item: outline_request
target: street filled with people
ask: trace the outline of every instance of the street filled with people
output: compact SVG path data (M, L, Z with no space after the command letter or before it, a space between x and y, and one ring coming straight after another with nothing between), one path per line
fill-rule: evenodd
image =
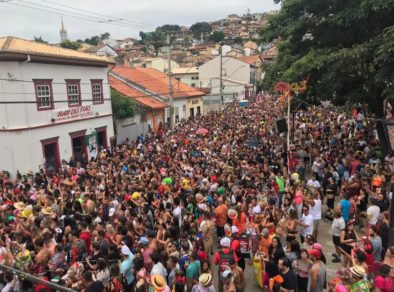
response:
M288 148L286 134L276 131L275 122L286 115L286 103L273 96L265 95L242 106L236 102L227 105L220 110L182 122L172 131L162 125L156 132L110 149L101 148L95 157L79 161L64 161L56 173L41 172L10 176L6 171L0 172L1 215L0 224L0 264L12 267L47 281L78 291L143 291L244 292L247 282L254 281L263 291L376 291L393 292L394 262L394 246L389 246L389 210L394 171L394 158L383 154L374 124L358 108L351 112L339 112L332 106L308 106L295 112L290 124L291 138ZM2 291L53 291L57 290L2 268ZM323 233L331 235L334 254L327 254L328 245L318 242ZM328 276L327 268L334 263L340 263L341 267L333 277ZM331 223L330 231L318 228L323 219ZM245 268L254 268L254 278L246 277Z

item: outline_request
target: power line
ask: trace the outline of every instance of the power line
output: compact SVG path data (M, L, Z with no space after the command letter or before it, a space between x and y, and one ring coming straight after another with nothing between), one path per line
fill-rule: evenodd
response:
M39 4L40 3L35 3L30 1L20 0L16 0L16 1L28 4L29 5L39 6L44 8L47 9L52 9L56 11L64 12L68 12L63 9L58 8L45 5ZM103 20L103 18L102 17L92 16L76 12L72 12L73 14L78 16L79 15L82 17L90 18L93 20ZM71 10L70 12L67 13L71 13Z
M74 7L67 5L62 4L47 0L39 0L41 1L64 7L79 11L85 12L91 14L108 18L112 19L112 18L116 20L123 21L131 23L149 26L153 26L150 24L141 22L133 21L121 18L111 16L99 13L93 12L86 10Z
M139 28L148 27L146 25L142 25L122 23L111 22L116 20L115 18L111 19L105 19L94 16L86 15L72 11L63 10L58 8L26 1L22 0L15 0L20 2L30 4L28 5L12 2L1 2L11 5L27 8L43 12L45 12L74 18L97 23L102 23L122 27L135 29ZM37 5L44 8L35 7ZM34 4L35 6L30 6Z

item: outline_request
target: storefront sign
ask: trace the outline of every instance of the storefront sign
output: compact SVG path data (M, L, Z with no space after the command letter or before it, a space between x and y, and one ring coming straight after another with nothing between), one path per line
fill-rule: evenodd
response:
M198 104L199 102L199 100L194 100L193 99L192 104Z
M88 106L84 106L72 108L55 112L55 122L60 122L72 120L81 119L91 117L93 116L93 111L91 105L86 105Z

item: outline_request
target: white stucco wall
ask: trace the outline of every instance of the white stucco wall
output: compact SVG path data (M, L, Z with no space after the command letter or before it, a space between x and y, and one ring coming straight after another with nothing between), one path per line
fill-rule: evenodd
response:
M173 103L174 111L174 122L175 120L175 113L177 107L179 111L179 121L187 118L186 107L186 102L187 102L186 98L175 98ZM170 109L168 106L165 110L165 120L166 124L170 115Z
M173 74L173 78L175 79L179 79L179 81L188 85L189 86L193 87L192 85L192 84L196 85L194 87L200 87L199 74L197 73L193 74ZM195 79L192 79L193 78Z
M223 78L230 79L245 83L250 83L250 71L251 73L250 65L235 58L229 57L223 57L222 64L222 70ZM204 64L199 67L199 80L202 87L207 87L212 88L211 82L212 78L216 78L220 77L220 55Z
M155 69L164 73L167 73L168 71L168 60L163 58L156 58L154 59L153 59L148 62L146 62L146 67ZM179 66L180 65L176 62L172 60L171 63L171 67L174 68L178 68Z
M67 100L67 95L65 79L80 79L82 106L87 105L92 105L94 112L100 115L111 113L110 92L107 75L107 68L99 67L73 66L31 63L11 62L0 62L0 79L9 79L9 73L14 77L15 81L6 81L0 80L0 101L32 102L36 101L33 79L52 79L52 86L55 105L54 110L38 111L35 103L4 104L0 106L0 128L4 127L7 129L36 126L49 123L55 112L61 110L65 110L69 108L67 102L57 103L55 101L63 101ZM83 101L92 99L91 79L103 79L103 91L104 103L93 105L93 101ZM25 82L17 80L24 80Z
M245 85L235 83L226 81L227 80L223 80L223 94L229 94L235 96L239 98L244 98L245 96ZM211 80L213 81L211 82L212 86L211 94L220 94L220 79L216 78Z

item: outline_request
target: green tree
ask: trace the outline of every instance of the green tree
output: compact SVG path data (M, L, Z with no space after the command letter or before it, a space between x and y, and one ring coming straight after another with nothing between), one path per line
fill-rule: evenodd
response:
M34 41L37 42L41 43L48 44L48 42L44 40L43 40L41 36L38 37L34 36Z
M233 41L235 44L243 44L243 39L242 38L237 36L237 37L234 38Z
M159 49L165 45L166 43L166 37L164 33L160 31L155 31L145 34L145 41L149 44L154 47L155 52L156 56L158 55L159 51Z
M179 32L181 29L179 25L175 25L168 24L161 26L160 26L156 28L156 31L160 30L160 31L164 33L173 32Z
M197 39L200 38L201 34L201 32L204 34L211 33L212 29L212 28L209 23L205 22L198 22L194 24L190 27L190 29L193 33L193 37Z
M146 35L142 30L141 32L140 30L139 35L141 39L141 43L144 44L145 43Z
M100 41L102 41L108 39L110 37L110 33L106 32L100 35Z
M135 104L133 100L117 91L116 90L111 88L111 100L112 110L113 114L116 119L123 119L131 117L133 117L135 113Z
M379 1L375 0L351 0L337 1L315 0L274 0L282 5L278 14L270 16L268 24L262 31L262 41L270 41L280 38L278 58L276 62L266 68L266 74L262 84L264 89L272 90L274 85L278 81L298 82L308 77L307 95L319 100L331 100L341 105L346 102L366 104L369 110L378 116L382 116L384 98L393 96L394 73L392 69L394 64L394 26L394 0Z
M83 41L88 44L93 45L93 46L98 45L99 41L100 41L100 37L98 36L93 36L89 38L87 38Z
M77 50L82 46L81 43L77 42L75 42L68 40L66 40L62 42L61 41L60 46L63 48L71 49L73 50Z
M225 36L224 32L220 31L216 31L212 33L209 37L209 41L217 43L223 41L225 37Z

